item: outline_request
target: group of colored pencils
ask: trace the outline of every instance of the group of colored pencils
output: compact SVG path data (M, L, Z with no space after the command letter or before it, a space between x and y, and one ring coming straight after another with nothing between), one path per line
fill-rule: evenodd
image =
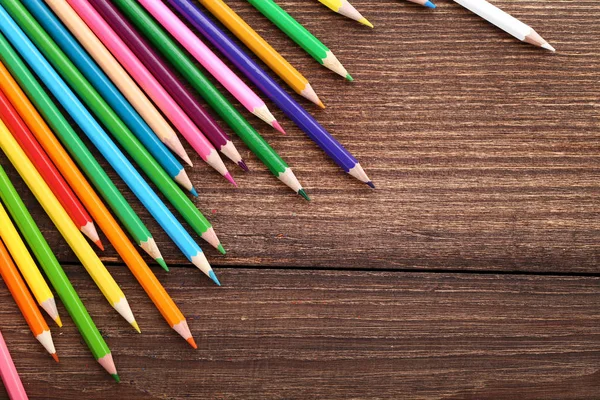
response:
M225 255L225 250L208 221L186 194L198 195L181 162L191 167L192 161L178 136L179 132L199 157L233 184L237 185L220 154L247 172L248 167L218 119L226 123L278 179L308 201L308 195L290 167L213 83L215 79L249 112L280 132L286 133L260 95L264 95L349 175L375 188L357 159L275 80L209 16L189 0L0 0L0 147L112 307L139 332L139 328L125 295L85 238L104 250L97 226L113 246L166 320L192 347L197 348L185 318L132 243L132 241L168 272L167 266L155 240L66 118L70 117L190 262L217 284L221 285L201 248L151 186L146 179L150 180L173 208L201 238ZM53 287L95 358L118 382L119 376L107 345L4 169L0 167L0 273L38 342L58 361L50 330L41 313L39 306L61 327ZM253 53L293 91L321 108L325 107L307 78L222 0L198 0L201 5ZM272 0L248 0L252 5L322 65L350 81L354 80L330 49ZM534 30L483 0L454 0L523 41L553 50ZM26 398L8 352L0 334L0 369L11 398ZM318 0L331 9L368 26L373 27L347 0ZM237 74L202 41L207 41L237 69ZM429 0L412 0L427 7L436 8ZM47 284L39 268L43 270L51 285ZM256 93L245 80L261 91Z

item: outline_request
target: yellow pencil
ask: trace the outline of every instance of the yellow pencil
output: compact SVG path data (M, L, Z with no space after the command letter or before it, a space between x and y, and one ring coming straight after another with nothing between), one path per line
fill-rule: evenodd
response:
M0 146L27 185L53 222L92 278L112 307L139 332L139 328L123 292L70 218L19 145L13 137L2 120L0 120Z
M60 319L53 294L34 261L1 202L0 204L0 237L8 249L18 268L38 303L56 323L60 328L62 324Z
M371 28L374 26L365 18L346 0L319 0L322 4L326 6L335 12L354 20L358 22Z

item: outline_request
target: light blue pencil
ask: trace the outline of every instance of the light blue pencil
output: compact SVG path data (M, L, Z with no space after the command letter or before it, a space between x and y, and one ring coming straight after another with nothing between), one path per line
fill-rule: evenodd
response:
M29 65L84 132L88 138L101 153L142 203L189 260L216 283L220 284L202 250L128 160L52 67L1 5L0 6L0 30L12 44Z
M158 138L147 124L111 81L52 12L41 0L23 2L33 16L49 35L97 90L107 103L131 130L168 174L172 178L188 191L196 194L192 184L182 165L168 149Z

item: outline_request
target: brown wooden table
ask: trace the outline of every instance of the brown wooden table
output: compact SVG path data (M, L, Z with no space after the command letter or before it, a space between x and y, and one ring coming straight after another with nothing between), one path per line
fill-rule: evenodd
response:
M230 166L242 188L234 189L196 157L191 174L200 192L196 205L208 215L229 252L226 257L204 247L224 286L218 289L188 264L120 180L115 179L154 234L173 271L154 270L188 318L200 349L193 351L166 324L111 248L102 256L127 295L144 333L137 335L109 306L2 154L1 158L111 347L123 382L119 386L96 364L61 305L66 327L52 329L61 361L57 366L33 339L3 284L0 291L0 325L31 398L74 399L337 399L360 398L417 399L600 399L600 4L596 1L493 1L530 25L559 50L555 55L516 40L448 0L438 0L434 11L399 0L352 1L377 26L373 31L338 16L312 0L282 0L281 5L332 48L357 81L349 84L320 66L242 0L228 2L308 77L328 107L324 112L304 103L359 159L379 188L374 192L347 177L289 121L284 121L288 136L282 136L248 117L295 170L314 200L310 204L291 194L236 140L252 171L246 175Z

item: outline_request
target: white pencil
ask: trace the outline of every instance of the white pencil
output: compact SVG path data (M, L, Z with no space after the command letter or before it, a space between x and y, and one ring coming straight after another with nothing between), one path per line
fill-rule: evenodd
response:
M493 5L484 0L453 0L482 18L493 24L520 40L543 48L554 52L556 50L546 41L532 28Z

